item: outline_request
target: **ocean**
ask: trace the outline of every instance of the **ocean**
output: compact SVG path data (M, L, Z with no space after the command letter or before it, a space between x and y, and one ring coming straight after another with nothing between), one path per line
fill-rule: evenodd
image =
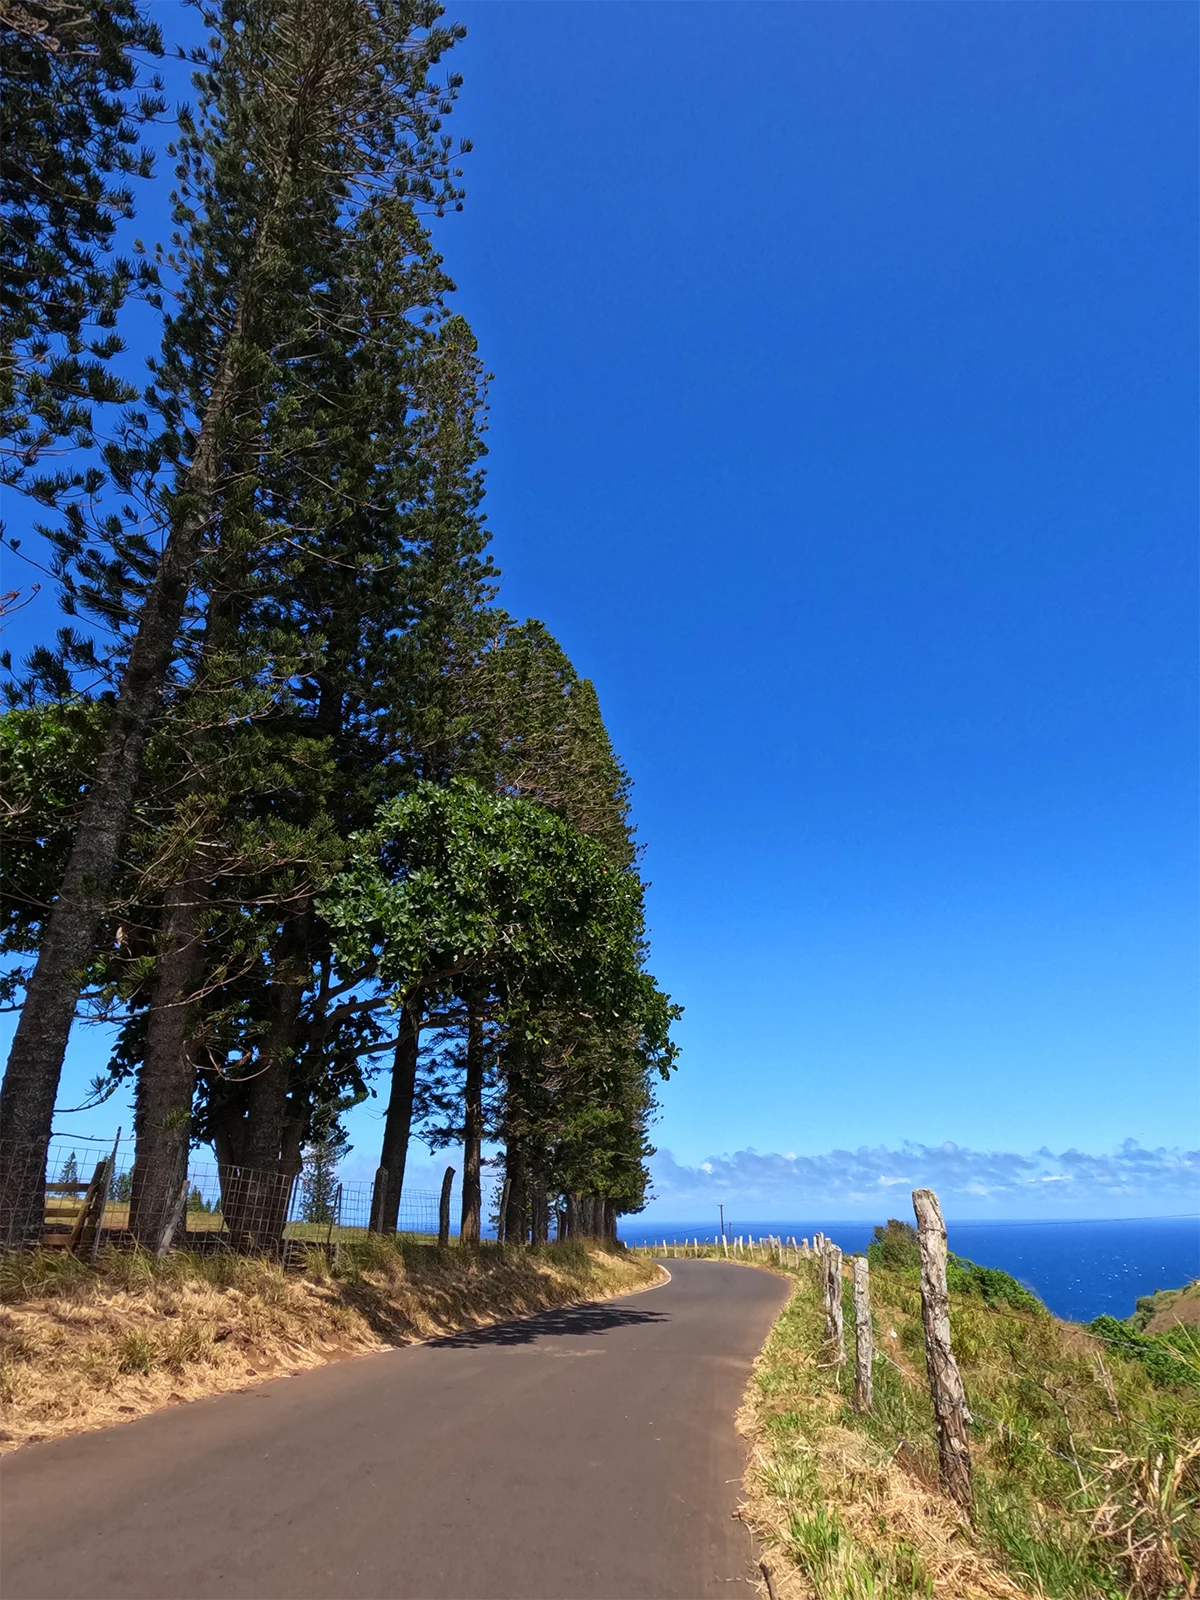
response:
M1161 1288L1176 1288L1200 1276L1200 1217L1103 1221L981 1222L947 1223L949 1248L980 1264L1005 1270L1036 1293L1054 1314L1081 1323L1105 1313L1121 1319L1133 1314L1137 1298ZM800 1239L822 1231L847 1254L864 1252L874 1227L871 1222L726 1220L727 1232L734 1236L773 1234ZM632 1217L621 1220L619 1235L629 1245L718 1236L715 1223L648 1223Z

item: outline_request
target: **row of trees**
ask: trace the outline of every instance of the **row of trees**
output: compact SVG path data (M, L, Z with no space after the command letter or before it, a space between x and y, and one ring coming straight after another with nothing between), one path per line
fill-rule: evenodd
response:
M112 243L134 203L125 175L146 175L145 123L163 114L161 86L147 71L163 44L133 0L2 0L11 130L23 158L5 177L16 306L0 369L5 481L40 501L66 624L10 676L2 728L8 776L3 940L24 963L8 980L25 998L0 1097L0 1129L9 1161L0 1239L29 1240L40 1231L44 1161L68 1034L76 1016L115 1024L117 1044L96 1096L134 1081L136 1144L130 1227L143 1242L161 1244L178 1218L190 1144L211 1142L229 1186L222 1209L235 1236L271 1243L305 1144L338 1139L339 1120L381 1074L386 1110L374 1226L395 1228L410 1135L464 1144L462 1236L480 1237L482 1146L504 1146L507 1235L543 1239L555 1199L589 1232L643 1203L654 1080L671 1069L673 1007L645 970L645 935L626 774L612 752L595 695L545 628L499 610L482 508L484 371L429 231L428 215L461 204L459 156L443 128L459 83L440 63L460 34L428 0L224 0L203 9L210 37L192 56L195 97L174 128L174 231L167 245L118 259ZM122 370L121 318L132 303L158 317L162 344L139 391Z

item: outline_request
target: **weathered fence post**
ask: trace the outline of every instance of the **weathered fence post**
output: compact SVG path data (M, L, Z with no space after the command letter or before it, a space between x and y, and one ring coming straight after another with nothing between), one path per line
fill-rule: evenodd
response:
M161 1257L166 1256L171 1248L177 1231L182 1223L186 1235L187 1204L190 1192L190 1184L186 1171L172 1202L169 1205L159 1233L154 1252Z
M385 1210L388 1173L386 1168L379 1166L376 1172L373 1189L369 1231L377 1233L383 1233L383 1219Z
M451 1192L455 1168L449 1166L444 1173L439 1204L439 1222L438 1247L443 1249L448 1248L450 1228L450 1212Z
M941 1484L966 1514L971 1512L973 1497L972 1473L968 1431L971 1419L966 1402L965 1391L952 1350L946 1273L947 1247L945 1227L936 1194L930 1189L913 1190L912 1199L917 1221L921 1264L921 1295L928 1378L936 1423Z
M93 1235L92 1230L95 1224L97 1198L107 1191L108 1160L102 1156L95 1168L86 1192L83 1205L74 1223L67 1247L72 1251L90 1249Z
M855 1256L853 1264L853 1276L856 1346L855 1404L860 1413L869 1413L872 1405L873 1342L869 1287L869 1264L866 1256Z
M826 1338L832 1348L834 1365L841 1366L846 1362L842 1305L842 1291L841 1270L842 1254L840 1248L826 1239L823 1254L826 1324Z
M104 1216L115 1170L115 1166L122 1130L118 1127L112 1150L103 1174L94 1206L94 1226L91 1237L89 1255L90 1262L94 1265L98 1259Z

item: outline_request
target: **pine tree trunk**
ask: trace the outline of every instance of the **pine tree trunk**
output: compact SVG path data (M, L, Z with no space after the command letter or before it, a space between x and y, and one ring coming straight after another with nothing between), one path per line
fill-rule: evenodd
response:
M565 1225L561 1236L570 1239L578 1238L582 1230L582 1223L580 1197L574 1192L568 1192L566 1196L565 1217Z
M40 1234L44 1187L44 1163L64 1056L76 1005L130 819L146 735L160 705L196 563L219 481L221 437L234 400L234 367L230 350L241 337L243 314L240 308L219 364L192 462L181 485L181 496L190 509L171 530L133 640L108 738L100 757L77 828L59 894L48 917L0 1089L0 1122L5 1146L26 1153L10 1167L24 1176L6 1188L0 1208L0 1240L25 1241Z
M615 1242L618 1236L617 1232L618 1214L618 1201L607 1198L604 1202L604 1237Z
M545 1175L540 1162L534 1161L532 1165L531 1212L531 1241L534 1246L547 1244L549 1239L550 1211Z
M407 1152L410 1136L418 1067L423 1006L419 998L408 1001L401 1013L399 1035L395 1052L380 1162L388 1176L378 1220L380 1232L389 1234L397 1232Z
M474 1001L469 1007L464 1098L464 1156L460 1240L463 1245L477 1245L480 1239L481 1221L481 1149L483 1126L484 1041L482 1010Z
M296 1161L284 1161L284 1148L289 1129L288 1106L292 1057L307 974L272 983L270 995L271 1019L263 1050L263 1063L249 1082L247 1114L242 1128L240 1170L232 1187L231 1210L225 1217L236 1249L278 1251L282 1243L289 1200L296 1172ZM290 925L283 942L293 951L304 942L303 928L309 920L306 914Z
M194 1004L193 997L203 972L203 933L207 916L207 885L193 882L171 887L164 900L164 941L149 1006L144 1054L136 1085L134 1126L136 1138L130 1210L130 1229L139 1244L157 1250L187 1169L195 1072L188 1050L188 1034Z
M503 1230L506 1241L525 1243L528 1235L525 1157L523 1148L518 1139L510 1139L506 1151L506 1169L508 1185L507 1204Z

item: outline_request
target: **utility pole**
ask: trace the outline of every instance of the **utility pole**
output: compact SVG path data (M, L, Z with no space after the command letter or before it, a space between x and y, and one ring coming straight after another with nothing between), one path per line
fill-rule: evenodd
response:
M720 1223L722 1243L725 1238L725 1233L723 1211L723 1204L719 1203Z

